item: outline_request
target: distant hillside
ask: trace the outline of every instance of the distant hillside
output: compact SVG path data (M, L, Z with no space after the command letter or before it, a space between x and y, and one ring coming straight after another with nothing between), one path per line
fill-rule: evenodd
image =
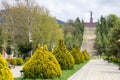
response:
M58 19L57 18L57 23L60 24L64 24L65 22Z

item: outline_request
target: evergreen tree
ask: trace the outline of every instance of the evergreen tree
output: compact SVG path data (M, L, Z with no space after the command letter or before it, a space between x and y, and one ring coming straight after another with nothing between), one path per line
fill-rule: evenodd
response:
M114 26L109 34L110 39L109 43L110 41L109 47L110 45L109 49L110 47L109 52L113 54L111 55L113 55L117 58L120 58L120 19L118 19L118 21L117 19L114 25Z
M58 62L52 53L48 50L47 46L42 47L41 48L39 44L38 47L34 52L34 54L31 59L26 62L23 68L24 72L24 77L27 78L33 78L31 79L35 78L33 79L38 78L42 79L41 78L47 79L45 78L51 78L60 77L61 75L61 70L60 66Z
M73 44L73 37L71 33L70 32L68 33L67 34L65 38L65 41L68 49L72 50Z
M59 45L53 52L54 55L58 61L61 67L61 69L72 69L74 66L74 59L70 52L68 51L64 43L64 40L60 40L59 43Z
M115 24L118 19L118 17L116 15L112 14L111 14L106 17L101 16L100 21L98 21L96 28L97 26L96 33L97 34L96 41L96 46L99 54L102 54L103 53L108 56L108 57L112 55L113 54L109 51L113 50L111 48L111 43L110 39L111 39L114 37L112 36L114 31L116 30L112 28L116 27L115 26Z
M96 43L96 47L98 51L98 52L101 56L102 52L105 52L106 47L105 49L105 39L106 35L105 35L107 23L106 24L106 20L102 15L99 22L98 22L96 27L98 28L96 30L97 34Z
M72 49L71 53L74 58L75 62L75 64L78 64L84 62L85 60L84 54L81 52L79 46L76 46L76 47Z
M85 60L89 60L90 58L90 56L88 52L86 51L88 50L85 50L81 53L83 53Z
M67 50L72 50L72 48L73 48L77 45L80 47L82 43L83 38L84 26L84 22L83 21L81 22L79 18L80 17L76 18L75 22L74 20L68 20L68 22L66 22L63 28L64 34L66 35L64 35L66 47L69 49ZM68 39L68 34L71 34L72 38ZM68 43L71 41L73 43ZM71 44L71 48L70 46Z

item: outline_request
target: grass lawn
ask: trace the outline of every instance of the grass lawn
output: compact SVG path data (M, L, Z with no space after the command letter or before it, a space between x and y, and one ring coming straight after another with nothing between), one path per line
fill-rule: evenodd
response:
M84 63L74 65L74 68L70 70L62 70L62 76L60 78L50 79L33 79L36 80L66 80L77 71L87 63L89 61L85 61ZM15 80L21 80L21 78L15 78ZM26 80L34 80L32 79L23 79Z

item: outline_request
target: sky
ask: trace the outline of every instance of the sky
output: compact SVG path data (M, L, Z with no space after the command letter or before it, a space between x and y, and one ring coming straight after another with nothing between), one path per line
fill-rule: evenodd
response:
M106 16L110 14L116 14L119 18L120 16L120 0L36 0L39 5L44 7L48 9L50 12L50 14L58 19L59 19L66 22L67 20L72 19L74 20L75 19L78 17L79 17L81 21L83 18L84 22L89 22L90 15L90 11L92 11L93 15L93 21L95 22L99 20L97 19L99 19L101 15ZM11 2L14 0L5 0Z
M42 6L43 6L49 10L51 15L56 17L56 18L61 20L66 21L70 19L74 19L73 20L77 18L78 16L81 20L82 18L85 22L89 22L90 14L89 12L91 11L93 12L93 16L94 22L98 20L99 19L101 15L106 16L110 14L116 14L119 18L120 16L120 0L37 0L38 3Z

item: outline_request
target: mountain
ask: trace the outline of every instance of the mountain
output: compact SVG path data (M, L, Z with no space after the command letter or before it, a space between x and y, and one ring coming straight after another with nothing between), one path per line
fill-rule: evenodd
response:
M61 20L57 19L57 23L60 24L64 24L65 22Z

